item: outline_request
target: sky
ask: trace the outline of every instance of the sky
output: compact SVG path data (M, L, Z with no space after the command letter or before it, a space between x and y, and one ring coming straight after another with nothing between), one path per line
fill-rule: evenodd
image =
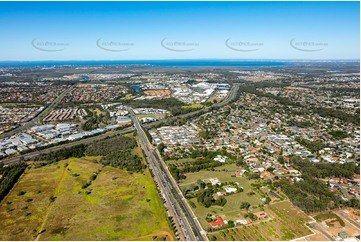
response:
M137 60L180 59L360 59L360 2L0 2L0 61L63 60Z

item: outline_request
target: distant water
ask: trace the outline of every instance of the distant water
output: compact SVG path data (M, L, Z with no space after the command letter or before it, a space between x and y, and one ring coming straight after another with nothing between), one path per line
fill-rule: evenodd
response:
M136 85L133 85L132 88L133 88L135 92L140 92L140 86Z
M90 66L113 65L147 65L151 66L172 67L249 67L272 66L280 66L289 65L290 63L283 61L256 61L234 60L127 60L121 60L117 61L6 61L0 62L0 67L36 67L69 66Z

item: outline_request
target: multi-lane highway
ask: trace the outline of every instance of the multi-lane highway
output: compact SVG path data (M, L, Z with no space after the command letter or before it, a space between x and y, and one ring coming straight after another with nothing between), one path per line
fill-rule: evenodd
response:
M18 162L24 160L30 159L40 154L45 153L53 152L64 148L68 148L76 145L89 143L109 137L117 135L125 134L134 131L134 127L131 127L109 133L105 133L92 137L86 138L68 143L44 149L40 151L34 151L29 153L8 158L0 160L1 163L8 164ZM237 92L239 88L239 84L235 83L232 87L227 97L220 102L215 104L210 107L192 112L177 116L168 118L155 122L144 125L144 127L149 128L158 125L161 123L171 121L180 118L185 118L195 116L201 113L210 111L212 107L220 107L225 105L229 103L235 99ZM69 89L61 95L62 97L57 97L57 101L53 103L52 107L62 99L63 96L67 94L71 89ZM33 121L33 125L36 120ZM27 124L26 127L29 125L31 124ZM8 135L10 133L5 133ZM24 128L24 126L21 127Z
M191 215L189 208L186 204L187 202L184 198L175 181L172 177L167 167L157 151L150 143L137 118L135 114L132 110L129 110L138 135L141 147L144 151L147 157L148 162L154 174L154 178L160 189L162 195L166 202L166 206L173 216L176 227L181 240L195 241L196 240L207 240L207 237L202 235L206 235L196 217Z

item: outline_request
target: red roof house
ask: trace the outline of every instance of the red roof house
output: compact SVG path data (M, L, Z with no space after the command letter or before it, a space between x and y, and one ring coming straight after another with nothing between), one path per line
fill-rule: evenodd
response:
M225 224L223 220L223 219L219 216L218 215L216 221L209 222L211 223L209 224L213 227L217 227Z

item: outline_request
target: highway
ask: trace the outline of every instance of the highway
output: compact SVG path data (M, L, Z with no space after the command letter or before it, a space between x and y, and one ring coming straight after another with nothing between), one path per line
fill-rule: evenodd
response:
M34 151L26 154L14 156L15 157L6 158L0 161L5 164L9 164L17 162L24 160L30 159L40 154L52 152L65 148L68 148L76 145L89 143L109 137L116 135L120 135L124 134L129 133L135 130L132 126L124 129L115 131L111 133L105 133L92 137L86 138L68 143L44 149L40 151ZM237 92L239 88L239 84L235 83L232 87L226 98L222 100L222 101L204 109L202 109L181 115L173 117L168 118L144 125L144 127L149 128L153 127L161 123L171 121L180 118L186 118L190 117L195 116L203 112L207 112L211 110L211 108L215 108L223 106L229 103L235 99ZM68 92L72 90L71 87L64 92L48 107L46 113L45 110L41 113L41 116L36 119L34 119L25 125L20 128L24 129L30 127L40 119L40 117L44 115L56 105ZM8 136L11 134L9 132L2 134Z
M196 217L191 215L189 208L185 203L187 203L179 189L177 184L171 175L167 167L157 151L150 143L135 114L132 110L129 110L130 113L139 138L139 142L147 157L148 162L153 172L155 181L158 185L163 196L166 202L166 206L173 216L175 224L181 240L194 241L207 239L205 231L202 228ZM205 235L203 239L202 234Z
M100 140L117 135L122 134L126 134L131 132L134 131L134 127L131 127L112 132L105 133L95 136L71 142L72 143L67 143L47 148L44 149L39 151L35 151L25 154L16 156L6 159L0 161L1 162L5 164L9 164L18 162L21 160L27 160L42 154L53 152L62 149L71 147L76 145L83 144L88 144L98 140Z

